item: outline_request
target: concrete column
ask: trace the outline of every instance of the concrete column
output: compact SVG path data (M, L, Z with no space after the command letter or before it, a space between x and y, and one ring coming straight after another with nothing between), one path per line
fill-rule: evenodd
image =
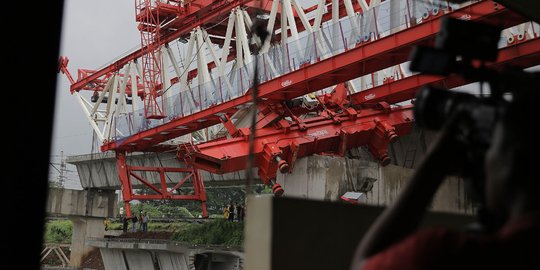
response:
M319 200L335 201L351 187L356 186L360 187L364 183L374 182L378 176L378 164L358 159L351 159L340 157L314 155L298 159L295 163L292 174L278 174L277 181L285 190L284 196L295 197L306 199Z
M284 196L315 200L336 201L347 191L363 192L367 195L364 203L372 205L387 205L393 202L397 197L401 188L412 175L414 170L393 165L382 167L378 163L365 160L331 156L323 156L315 155L298 159L291 174L278 174L277 181L284 189ZM433 201L431 210L459 213L473 213L473 209L465 194L462 179L449 178L440 187Z
M70 266L79 267L82 262L82 258L93 249L85 244L87 238L96 237L102 238L105 234L103 221L105 217L112 217L116 216L116 195L114 190L98 190L94 189L84 190L75 190L52 188L49 191L46 208L46 212L50 214L61 214L69 217L73 224L70 261Z
M133 270L141 270L154 269L154 262L152 258L152 254L151 251L145 250L128 250L130 251L125 251L125 258L128 265L128 269Z
M105 269L127 270L129 270L128 269L125 262L123 250L122 249L104 248L100 248L100 251L104 265Z
M84 256L94 249L94 247L88 246L85 243L87 238L103 238L105 233L104 226L103 222L104 218L90 217L69 217L73 224L72 236L70 261L70 265L74 267L80 267Z
M159 263L161 269L164 270L189 270L188 262L185 254L178 253L164 252L156 252L156 256Z

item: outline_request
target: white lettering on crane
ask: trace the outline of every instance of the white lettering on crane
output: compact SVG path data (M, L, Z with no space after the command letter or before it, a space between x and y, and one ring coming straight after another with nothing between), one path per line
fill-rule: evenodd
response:
M471 19L471 15L469 14L464 14L457 19L467 21Z
M283 82L282 81L281 86L284 87L288 86L292 84L292 81L291 80L287 80Z
M328 131L326 130L319 130L312 133L310 133L307 135L314 137L318 137L323 136L328 134Z
M375 98L377 96L375 94L371 93L371 94L364 96L365 101L366 100L370 100Z

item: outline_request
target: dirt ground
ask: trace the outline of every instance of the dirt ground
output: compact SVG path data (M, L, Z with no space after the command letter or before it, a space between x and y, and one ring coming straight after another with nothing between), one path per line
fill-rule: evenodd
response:
M175 232L155 231L152 231L148 232L128 232L121 234L123 235L118 236L118 238L126 238L145 239L165 239L167 240L171 238L174 233Z
M93 250L83 258L82 268L84 269L85 268L99 270L105 270L105 269L101 255L101 254L98 248L97 248Z

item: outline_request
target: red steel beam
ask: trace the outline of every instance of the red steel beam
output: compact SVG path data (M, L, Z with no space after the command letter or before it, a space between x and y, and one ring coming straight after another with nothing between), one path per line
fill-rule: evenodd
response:
M162 200L166 199L173 200L190 200L197 201L200 199L199 196L195 195L172 195L169 197L165 198L161 195L157 194L149 194L141 195L135 194L131 196L133 200Z
M441 17L437 17L430 20L391 35L372 42L364 43L343 53L299 69L261 84L259 88L259 98L279 101L292 99L308 93L346 81L407 61L411 48L416 45L427 45L433 42L435 35L439 31ZM185 117L176 118L165 124L141 132L121 140L103 143L101 151L116 150L131 152L136 151L143 151L162 142L220 123L218 115L234 113L238 108L251 102L251 96L249 92L245 95L217 105ZM452 17L462 18L494 24L507 28L525 22L526 19L514 13L493 1L481 1L450 13Z
M324 152L343 156L351 148L367 145L369 150L375 158L385 165L389 163L388 150L388 144L399 136L407 134L411 131L414 121L411 105L392 109L388 108L357 110L353 116L343 112L332 119L322 116L304 119L302 126L294 122L285 128L277 128L273 126L258 129L254 141L255 167L259 168L259 176L266 183L274 178L280 162L292 166L297 158ZM220 139L197 145L190 151L185 151L180 148L183 156L189 152L189 158L188 163L196 168L213 173L222 174L246 169L248 154L248 136L246 134L234 138ZM249 133L247 128L242 131Z
M448 88L452 88L475 82L466 80L461 76L454 74L446 77L418 74L388 83L351 95L352 104L366 104L377 103L383 101L392 104L404 101L409 100L415 97L416 92L421 86L430 85ZM524 68L540 65L540 38L534 38L502 48L499 52L498 58L496 62L487 65L488 67L499 68L509 64L515 67Z
M189 168L184 168L164 167L155 167L135 166L129 166L129 170L132 171L145 171L162 172L160 171L167 172L186 173L192 173L193 171L193 169Z
M134 199L144 200L161 199L184 200L193 200L201 202L203 216L207 218L206 203L206 194L203 181L198 172L192 168L151 167L141 166L129 166L126 162L125 154L117 152L116 156L120 179L122 186L122 194L126 209L126 214L129 218L132 214L129 202ZM187 173L188 175L182 179L175 185L173 189L168 189L165 178L167 172L182 173ZM191 178L195 194L191 195L184 195L174 194L172 191L178 188L188 180L188 178ZM132 183L132 178L136 180L154 191L157 194L134 194ZM151 183L141 175L134 173L137 172L158 172L161 182L159 187Z
M175 31L161 37L160 44L150 44L149 46L157 47L172 41L189 32L193 29L197 27L213 21L220 16L230 12L230 10L238 6L246 4L254 0L223 0L223 5L216 5L214 9L209 12L202 10L203 14L193 14L192 20L187 23L180 24ZM126 56L121 58L108 66L99 70L87 77L78 81L74 84L71 85L71 92L79 90L83 88L89 83L110 72L116 71L120 69L130 61L139 58L147 51L147 47L144 47Z

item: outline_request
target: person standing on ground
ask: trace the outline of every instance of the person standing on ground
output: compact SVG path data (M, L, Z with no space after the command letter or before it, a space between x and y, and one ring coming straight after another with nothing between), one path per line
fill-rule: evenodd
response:
M142 220L142 230L143 232L147 232L148 228L148 224L149 218L147 212L144 212L144 214Z
M105 231L108 231L110 224L111 223L109 219L107 218L105 218L103 224L104 222Z
M143 231L143 212L144 211L140 210L138 218L139 224L139 230L137 231Z
M239 203L237 207L238 221L241 222L242 222L244 218L244 209L242 205L240 204Z
M224 205L223 210L223 216L225 220L228 220L229 216L229 211L230 205Z
M229 207L229 213L228 220L232 222L234 221L235 217L235 212L236 210L235 203L231 203Z
M121 218L122 225L122 229L124 233L127 232L128 228L128 220L126 216L122 215Z
M137 225L138 219L136 215L135 215L131 217L132 221L132 232L136 232L137 230Z

